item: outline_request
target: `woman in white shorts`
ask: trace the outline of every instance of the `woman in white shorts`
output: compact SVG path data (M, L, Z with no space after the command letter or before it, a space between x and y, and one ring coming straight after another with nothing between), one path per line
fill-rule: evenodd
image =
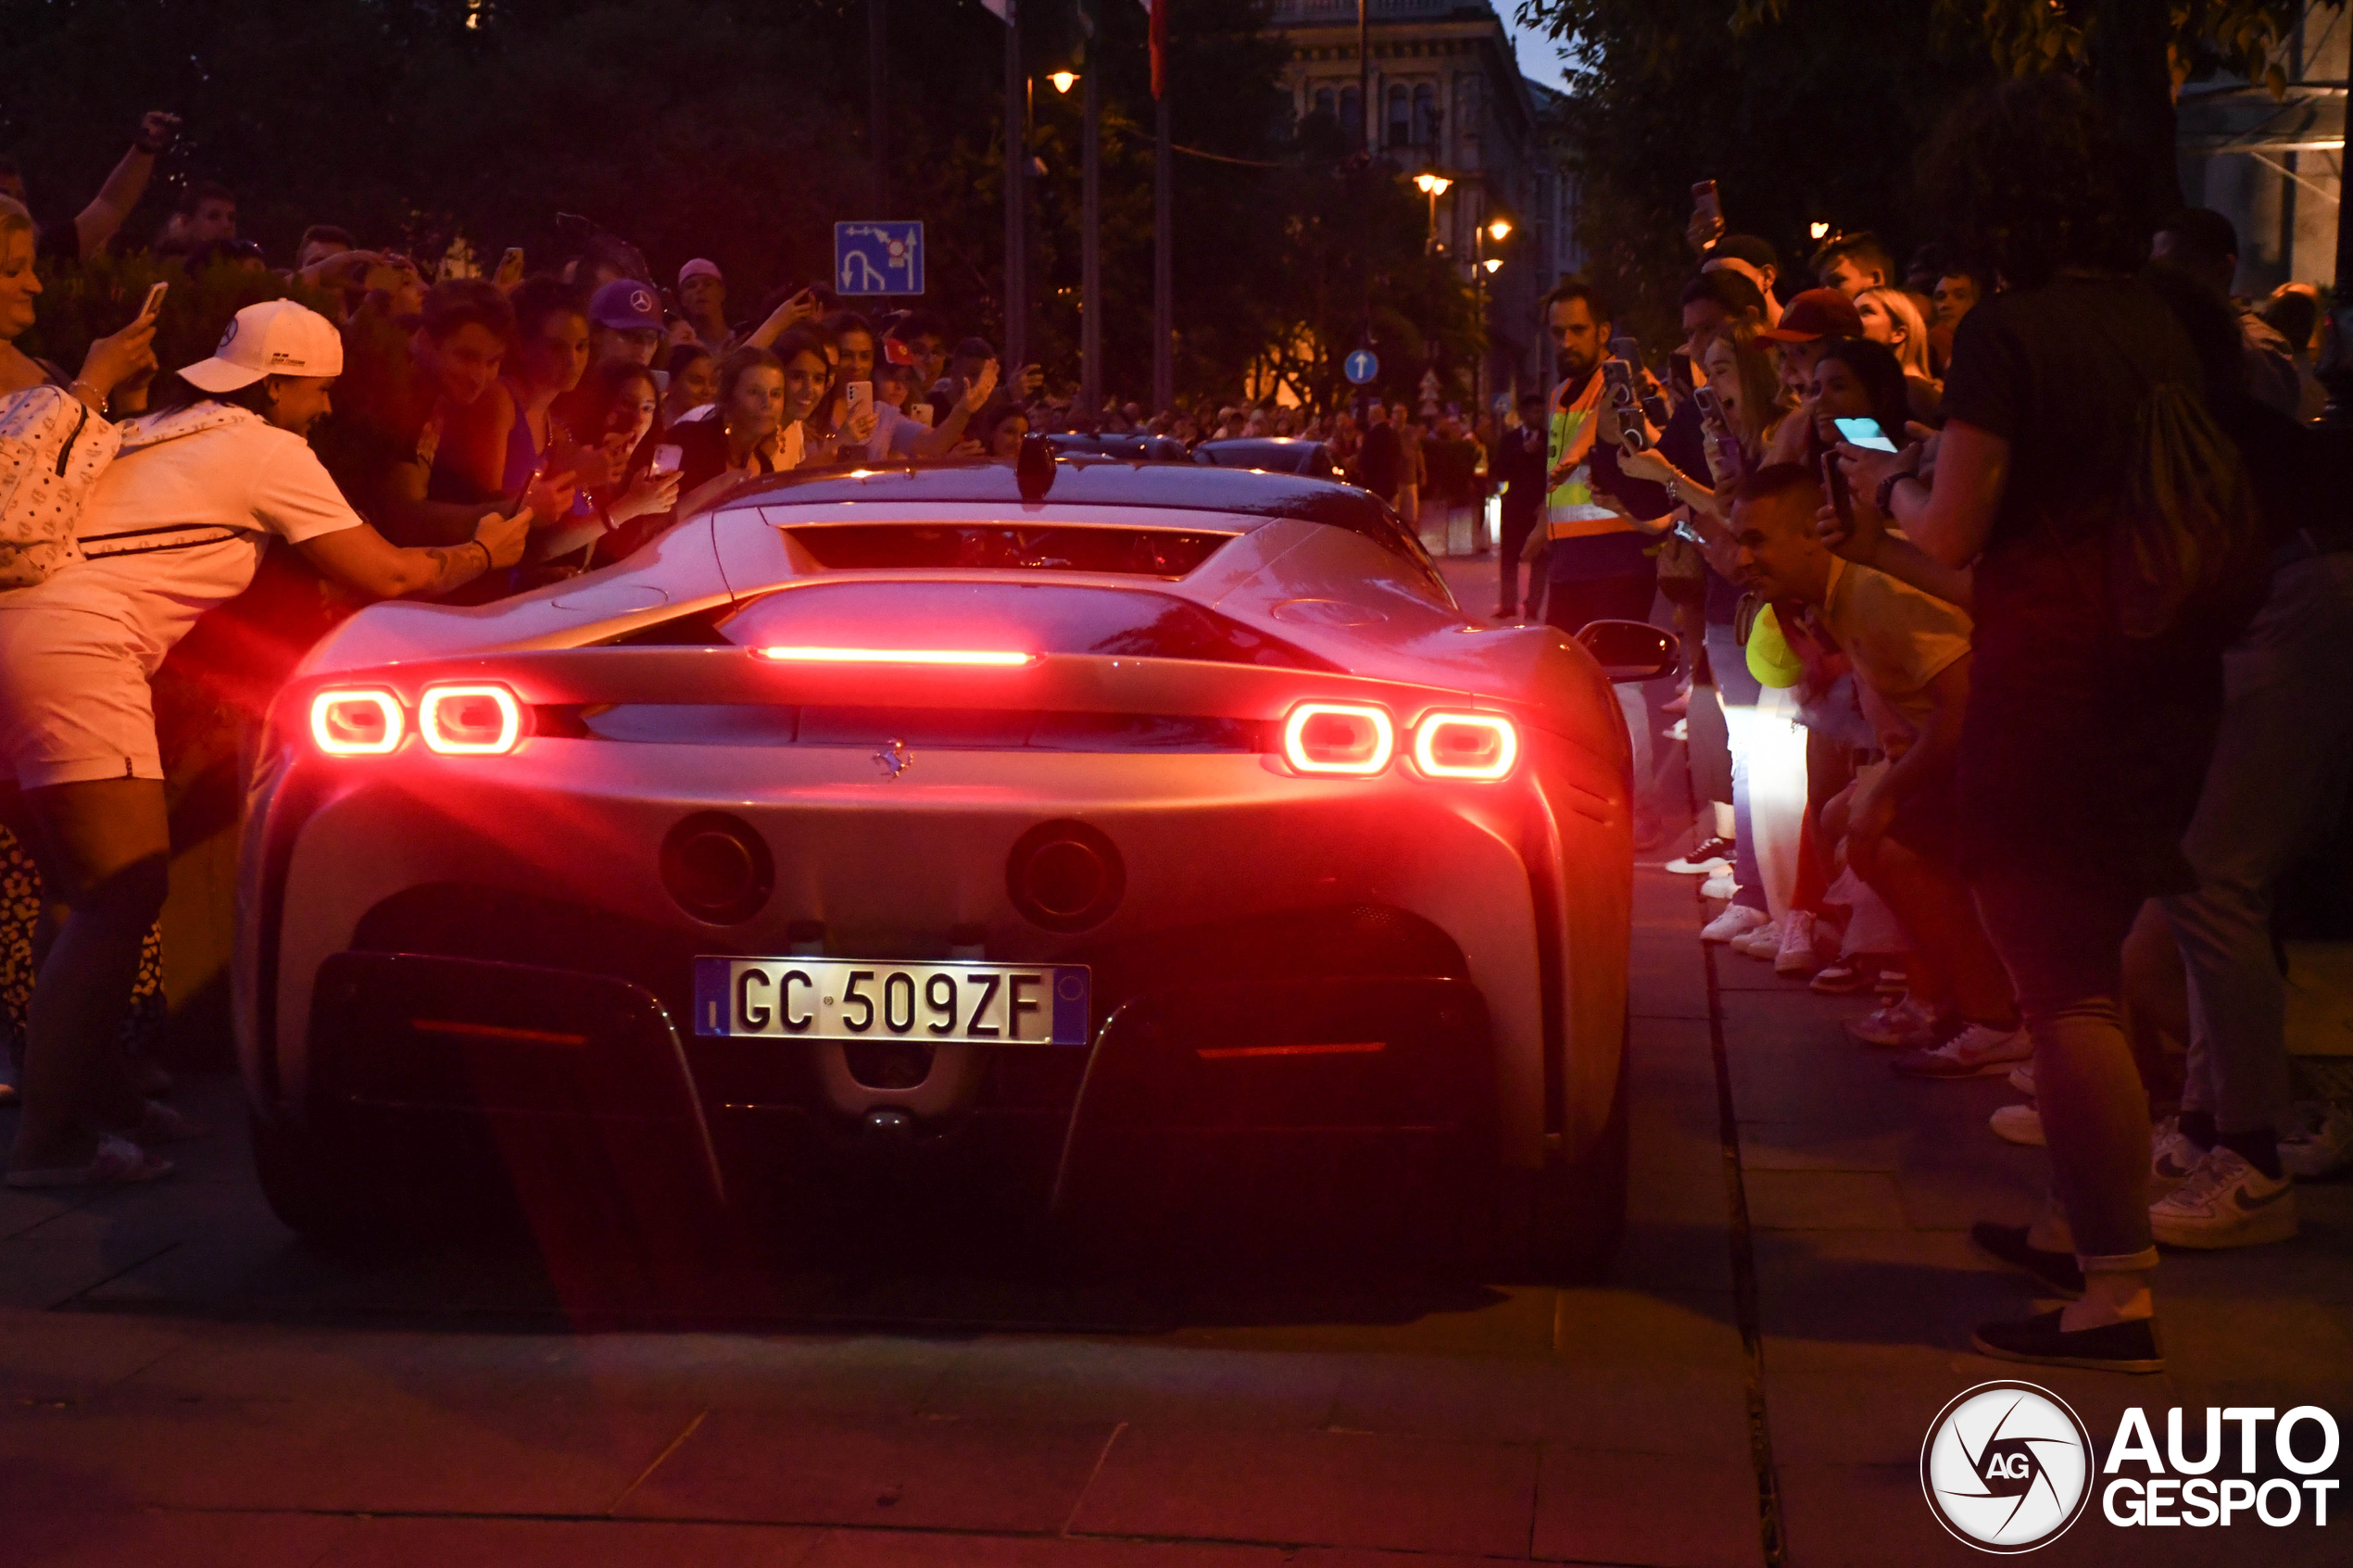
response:
M242 593L273 535L293 546L331 582L366 598L445 593L522 555L529 515L483 517L472 540L455 547L396 548L356 515L307 443L308 432L327 414L343 345L329 321L290 300L240 310L213 357L180 372L205 399L124 424L120 454L96 483L77 531L84 558L33 586L0 591L0 750L23 793L44 879L69 911L38 973L31 1009L22 1117L7 1162L10 1187L149 1181L170 1166L116 1131L146 1129L167 1137L185 1124L132 1094L111 1043L134 977L141 939L165 897L169 848L165 796L147 680L204 611Z

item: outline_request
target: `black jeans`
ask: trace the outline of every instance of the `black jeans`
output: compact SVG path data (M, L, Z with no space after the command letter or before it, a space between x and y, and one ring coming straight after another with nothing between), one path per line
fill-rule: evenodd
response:
M1499 551L1501 595L1498 602L1500 613L1506 616L1516 615L1520 607L1519 578L1520 558L1529 537L1541 521L1541 508L1515 508L1507 505L1502 509Z

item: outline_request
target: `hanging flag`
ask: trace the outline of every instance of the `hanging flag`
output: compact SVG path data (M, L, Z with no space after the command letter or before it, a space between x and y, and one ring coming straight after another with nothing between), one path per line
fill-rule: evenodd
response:
M1151 91L1156 100L1163 96L1165 82L1165 52L1166 48L1165 8L1168 0L1141 0L1150 15L1150 30Z

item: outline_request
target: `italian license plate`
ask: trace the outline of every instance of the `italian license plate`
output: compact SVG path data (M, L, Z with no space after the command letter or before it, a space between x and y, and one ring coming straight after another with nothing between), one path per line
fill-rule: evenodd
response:
M697 957L694 1026L699 1035L771 1037L837 1041L903 1040L935 1045L954 1043L1038 1046L1085 1046L1088 1042L1091 972L1085 966L1030 966L973 961L912 963L824 958Z

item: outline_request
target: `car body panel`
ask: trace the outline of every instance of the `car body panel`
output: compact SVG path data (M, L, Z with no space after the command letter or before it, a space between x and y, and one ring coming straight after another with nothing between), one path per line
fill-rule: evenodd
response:
M1600 1135L1620 1071L1630 896L1629 747L1614 692L1585 651L1550 628L1485 628L1466 619L1394 517L1361 493L1317 482L1160 465L1072 462L1042 502L1023 502L1006 468L838 476L749 487L613 568L485 607L374 606L318 646L272 709L248 804L235 981L241 1064L258 1109L298 1120L309 1089L314 977L386 904L422 889L464 885L623 918L700 951L784 955L821 926L827 953L883 959L945 958L949 932L992 960L1040 963L1172 930L1343 907L1393 909L1444 933L1485 1003L1501 1161L1529 1171L1576 1157ZM1190 602L1299 651L1294 666L1055 652L1012 669L774 664L740 646L616 644L695 614L846 583L945 582L1146 591ZM1174 529L1229 536L1193 571L1176 579L1051 569L825 571L794 531L879 520L922 527ZM1282 715L1309 696L1380 703L1406 728L1432 709L1508 715L1524 737L1519 766L1494 783L1424 779L1401 761L1373 779L1299 776L1269 746ZM324 757L306 743L308 697L324 684L391 690L409 708L428 683L491 679L510 688L541 727L508 756L437 756L412 741L390 758ZM1126 863L1125 900L1083 939L1038 929L1007 902L1008 849L1040 822L1068 820L1108 833ZM747 822L775 853L775 889L752 918L714 927L684 911L665 884L661 847L674 823L707 810ZM1253 727L1249 744L1058 748L1020 739L919 739L894 724L1004 713L1196 716ZM876 1088L859 1104L898 1103Z

